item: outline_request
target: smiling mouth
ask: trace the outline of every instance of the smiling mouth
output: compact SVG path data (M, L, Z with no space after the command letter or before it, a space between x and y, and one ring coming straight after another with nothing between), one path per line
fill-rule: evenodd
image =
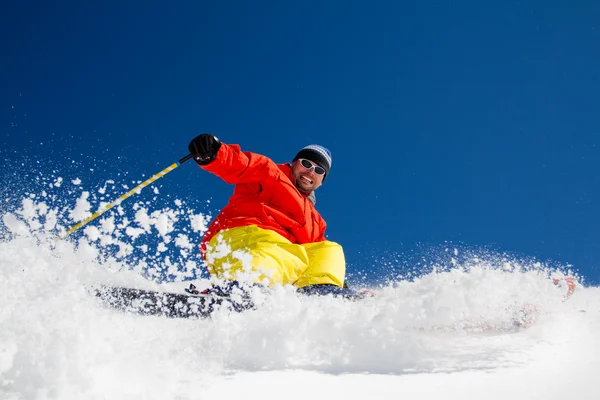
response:
M300 178L300 180L306 182L310 184L313 184L313 180L308 177L304 175L301 175Z

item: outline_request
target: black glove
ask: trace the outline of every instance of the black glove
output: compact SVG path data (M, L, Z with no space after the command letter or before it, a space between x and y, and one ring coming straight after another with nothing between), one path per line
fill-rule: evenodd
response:
M192 140L189 145L188 148L195 161L200 165L206 165L213 161L216 157L217 153L221 146L221 144L216 136L209 134L201 134Z

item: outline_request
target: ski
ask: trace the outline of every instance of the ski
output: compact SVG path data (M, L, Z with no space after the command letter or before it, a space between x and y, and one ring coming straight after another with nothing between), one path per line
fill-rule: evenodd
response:
M215 311L224 307L232 311L238 312L255 307L249 298L241 296L237 296L235 301L231 296L225 295L221 292L215 292L207 291L194 293L194 289L185 290L189 293L177 293L163 292L114 286L101 286L94 289L94 294L108 307L131 313L148 316L160 316L172 318L207 318Z
M163 292L125 287L103 285L94 289L94 295L100 299L108 307L135 314L150 316L160 316L172 318L207 318L215 311L224 307L230 311L239 312L255 308L248 291L234 280L219 286L213 286L200 292L192 283L183 293ZM351 301L358 301L375 295L368 290L356 291L347 287L342 288L332 285L315 285L310 287L305 287L298 290L299 294L307 296L325 296L329 295Z

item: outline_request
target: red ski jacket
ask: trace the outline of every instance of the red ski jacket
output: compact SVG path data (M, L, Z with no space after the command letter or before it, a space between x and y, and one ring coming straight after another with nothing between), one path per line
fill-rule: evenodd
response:
M222 230L241 226L256 225L260 228L275 231L293 243L303 244L324 241L326 222L316 210L313 203L309 198L310 193L302 193L296 187L290 163L277 165L267 157L249 152L242 152L239 145L229 145L222 143L215 159L209 164L201 168L214 174L230 184L235 184L234 192L228 203L209 226L200 246L202 255L205 256L206 246L213 236Z

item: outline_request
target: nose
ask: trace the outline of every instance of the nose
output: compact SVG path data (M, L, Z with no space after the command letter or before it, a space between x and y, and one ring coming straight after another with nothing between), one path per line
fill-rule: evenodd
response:
M312 178L314 179L316 174L315 175L314 168L314 167L310 169L305 169L307 175L308 175Z

